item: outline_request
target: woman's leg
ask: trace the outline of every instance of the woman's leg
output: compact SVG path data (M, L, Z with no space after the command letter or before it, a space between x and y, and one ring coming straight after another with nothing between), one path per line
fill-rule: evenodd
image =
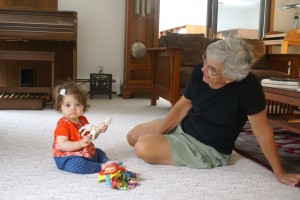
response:
M163 134L147 134L149 135L145 135L138 140L135 144L134 149L137 156L139 158L145 161L146 162L156 164L161 164L174 165L174 163L172 157L172 152L171 147L165 135Z
M153 134L157 133L158 125L159 127L160 123L158 120L154 120L152 121L140 124L136 126L131 130L128 132L127 136L127 140L129 144L133 147L134 147L136 143L139 139L140 138L144 136L149 134Z
M166 164L173 165L171 149L170 145L165 135L158 133L158 128L161 123L157 120L152 121L140 124L135 127L128 133L127 138L129 144L134 147L135 152L138 157L149 163Z

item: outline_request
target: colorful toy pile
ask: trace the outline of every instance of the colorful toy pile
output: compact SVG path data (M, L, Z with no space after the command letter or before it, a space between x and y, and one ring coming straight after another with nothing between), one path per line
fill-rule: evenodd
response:
M114 189L128 190L133 188L137 186L137 181L133 179L136 179L136 174L130 171L128 171L123 167L122 166L122 162L117 162L119 163L113 163L107 166L99 172L99 178L98 182L104 182L105 180L105 186L110 187Z

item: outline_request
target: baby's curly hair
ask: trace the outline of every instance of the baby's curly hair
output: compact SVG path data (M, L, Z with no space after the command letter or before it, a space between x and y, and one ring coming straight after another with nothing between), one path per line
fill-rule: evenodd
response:
M84 87L80 85L77 84L70 79L69 79L65 81L60 81L58 85L55 87L54 92L55 98L54 109L58 111L61 111L61 106L63 102L63 97L64 97L61 93L60 95L61 90L65 89L65 95L73 95L76 100L84 106L84 107L83 111L87 111L89 107L88 102L87 104L88 93Z

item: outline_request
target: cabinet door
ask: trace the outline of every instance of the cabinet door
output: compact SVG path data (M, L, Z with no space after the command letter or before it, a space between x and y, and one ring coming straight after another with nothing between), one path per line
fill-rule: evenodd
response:
M140 92L150 94L151 90L151 66L150 59L147 53L143 56L139 58L132 56L132 46L137 43L142 43L146 49L147 48L157 47L158 43L158 36L159 6L160 0L127 0L126 15L126 27L125 50L125 59L124 82L122 88L122 92L123 98L129 98L132 94Z

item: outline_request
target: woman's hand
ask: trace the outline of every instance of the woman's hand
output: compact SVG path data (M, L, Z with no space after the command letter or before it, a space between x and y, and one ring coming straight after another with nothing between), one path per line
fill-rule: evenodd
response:
M279 175L276 175L277 180L281 183L291 186L299 186L300 184L300 174L293 174L287 173L283 173Z

